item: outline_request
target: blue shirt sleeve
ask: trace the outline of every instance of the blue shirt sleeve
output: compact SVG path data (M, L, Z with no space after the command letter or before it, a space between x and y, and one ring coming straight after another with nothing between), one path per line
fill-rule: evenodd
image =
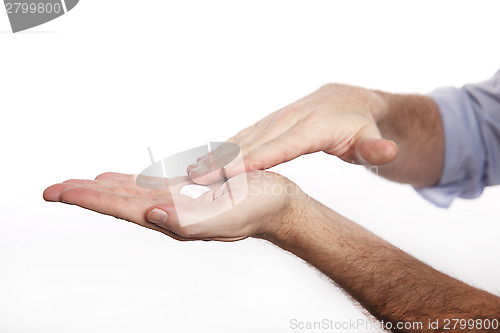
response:
M487 186L500 184L500 70L491 79L477 84L468 84L459 89L450 87L437 89L429 95L437 105L442 116L445 139L445 151L443 171L439 183L433 187L415 189L419 194L437 206L445 208L449 207L455 197L470 199L480 196L483 190Z

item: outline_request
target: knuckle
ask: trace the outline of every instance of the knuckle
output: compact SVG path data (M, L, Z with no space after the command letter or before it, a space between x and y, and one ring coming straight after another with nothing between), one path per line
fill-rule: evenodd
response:
M105 179L110 177L113 173L111 172L107 172L99 174L95 179L97 180L100 179Z
M336 83L327 83L323 85L319 88L319 91L329 91L338 87L339 85Z
M82 182L81 180L77 179L69 179L63 182L63 184L79 183Z
M238 136L239 135L234 135L236 136L233 136L228 139L227 138L227 142L229 142L233 143L238 144L239 140L240 140Z
M299 106L295 105L290 105L282 110L278 115L277 120L280 121L288 121L296 118L296 115L300 112L301 108Z
M313 125L321 124L321 123L325 121L325 116L320 112L312 112L304 118L304 124Z
M335 82L330 82L323 85L318 89L321 91L326 91L335 90L342 86L342 85Z
M238 145L241 151L243 152L247 152L251 151L253 147L252 146L252 145L247 142L241 141Z
M73 186L65 189L61 192L60 197L61 201L65 202L69 202L73 200L74 198L79 196L85 193L85 188L81 186Z

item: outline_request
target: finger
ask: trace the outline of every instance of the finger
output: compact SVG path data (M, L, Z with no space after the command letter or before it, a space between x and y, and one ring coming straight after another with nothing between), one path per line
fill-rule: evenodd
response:
M43 194L43 198L47 201L53 202L57 202L61 201L60 196L63 191L69 188L77 186L88 186L103 187L103 185L94 180L78 179L71 179L61 183L55 184L45 189Z
M246 128L227 140L229 142L240 144L246 141L256 133L260 132L264 128L268 126L271 123L278 113L280 113L283 109L274 112L266 116L254 124Z
M111 172L107 172L97 176L95 179L98 180L109 180L122 182L129 183L135 183L135 177L134 175L126 174Z
M241 157L242 152L239 146L233 143L223 143L210 153L209 159L203 159L188 168L188 173L193 182L203 185L207 185L225 178L223 170L226 166L232 164L237 158Z
M364 138L357 144L356 149L357 155L361 157L367 164L378 166L384 165L394 161L398 154L398 148L394 141L384 139L372 138Z
M146 218L145 212L151 205L153 201L144 197L124 195L119 193L109 192L94 188L82 187L72 187L62 191L61 198L62 201L79 206L86 209L132 222L147 228L161 232L177 240L186 240L186 239L168 230L162 228L155 224L149 222Z
M131 195L145 196L153 198L168 197L172 188L178 192L183 185L192 183L190 179L185 176L168 180L168 187L167 184L167 179L161 178L162 179L155 178L163 184L165 184L158 189L151 189L139 186L133 180L135 177L131 175L126 175L114 173L109 173L97 177L98 180L78 179L70 179L60 184L56 184L51 186L45 190L43 196L46 201L60 201L60 195L62 191L68 188L76 186L83 186L95 189ZM171 180L173 184L169 184Z
M276 119L283 110L282 109L268 115L253 125L248 127L241 131L236 135L228 139L226 143L232 143L238 146L243 153L247 150L258 144L257 139L264 140L269 140L271 135L274 137L279 134L275 131L278 126L273 126L274 130L266 129L271 125L276 122ZM220 168L214 167L213 166L215 160L215 164L223 154L219 155L220 151L226 151L224 145L198 158L194 164L187 167L187 172L196 183L205 185L223 178L223 175L218 173ZM203 179L193 179L201 174L207 177L210 172L210 176ZM212 166L211 170L208 169ZM191 174L194 169L195 171Z
M123 219L129 221L145 226L147 222L144 216L145 211L154 201L146 197L136 196L107 191L100 188L93 188L85 186L73 186L62 191L59 198L63 202L79 206L93 211Z
M232 155L232 150L229 146L236 146L240 150L242 145L246 138L255 136L254 132L259 132L261 126L256 127L257 123L241 132L237 135L232 137L220 146L205 154L197 158L195 163L192 164L187 167L187 172L188 174L194 169L198 168L202 166L209 166L222 157Z
M82 179L70 179L65 181L62 183L69 184L95 184L98 182L94 180Z
M152 190L140 187L135 184L126 183L122 181L110 180L103 179L97 180L74 179L63 182L63 184L70 184L74 186L80 185L81 186L97 189L123 194L156 197L165 195L169 194L168 188L164 189L156 190Z
M76 186L79 184L67 183L62 183L58 184L55 184L49 187L44 190L43 195L44 200L51 202L57 202L61 201L60 198L61 193L66 189L72 187Z
M246 171L257 170L263 170L272 167L281 163L289 161L301 155L313 152L318 150L308 144L307 135L302 127L297 124L289 130L277 137L259 146L245 154L243 158L230 165L224 169L227 179Z
M296 112L295 109L286 108L275 112L265 118L260 122L259 126L254 126L251 131L246 132L246 136L232 139L239 144L245 160L255 151L259 151L260 147L272 141L285 134L293 128L298 127L298 122L300 118L300 112ZM222 178L227 178L224 174L225 170L230 168L229 177L253 168L248 166L246 162L236 160L223 168L213 167L214 162L218 161L216 154L218 150L215 150L213 156L204 157L188 168L188 173L192 180L199 184L208 184L211 182L216 181ZM249 164L256 163L252 159ZM293 134L297 133L294 129ZM276 164L282 163L278 161Z
M281 163L289 161L303 154L312 152L303 132L303 130L298 124L291 128L291 129L279 136L253 149L223 168L218 170L213 170L206 166L202 166L196 169L191 170L190 176L197 184L208 184L222 178L230 178L247 171L256 170L263 170L272 167Z
M297 125L297 124L301 119L300 109L290 108L290 107L281 110L273 114L273 118L267 123L265 127L261 127L260 131L256 130L250 135L245 138L242 144L246 149L243 150L251 151L267 142L272 140L286 132Z
M394 161L398 154L398 149L394 141L387 140L382 138L376 125L368 125L358 133L355 146L355 154L356 158L360 163L378 166L386 164Z
M46 201L55 202L60 201L60 196L61 192L71 187L80 186L96 186L103 187L103 184L98 182L94 180L80 179L71 179L65 181L62 183L55 184L49 187L44 190L43 197Z
M136 185L131 183L112 179L101 179L97 180L81 179L70 179L63 182L64 184L85 185L94 186L92 185L99 186L104 186L108 187L119 186L131 186Z
M141 188L153 190L160 190L168 188L168 181L166 178L154 176L150 176L142 174L139 174L135 179L134 184ZM172 181L174 182L174 178Z

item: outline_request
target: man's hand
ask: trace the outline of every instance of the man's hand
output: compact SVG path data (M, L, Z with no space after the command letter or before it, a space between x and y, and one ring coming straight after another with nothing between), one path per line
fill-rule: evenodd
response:
M179 240L209 240L232 241L252 236L266 239L312 264L332 279L378 319L395 325L407 322L425 325L431 321L439 320L441 329L445 319L470 320L499 320L500 299L496 296L470 286L435 270L386 242L370 232L305 195L297 186L280 175L262 171L256 171L234 177L224 184L211 184L211 190L197 199L192 199L179 193L181 187L192 183L188 177L176 179L175 184L167 189L147 189L137 186L134 176L110 173L101 175L95 180L71 180L45 189L44 198L48 201L61 201L133 222L145 227L159 231ZM182 226L176 212L181 205L193 212L192 218L197 221L209 212L211 217L200 222ZM243 200L231 210L219 210L231 200L230 192L233 198L246 194ZM426 326L413 326L409 329L393 329L402 332L427 332L436 331ZM240 192L239 181L246 183L248 175L248 191Z
M378 167L378 174L391 180L422 187L435 185L440 180L444 158L444 135L441 116L435 103L427 96L393 94L351 86L336 84L328 84L306 97L266 117L228 140L239 145L242 151L242 157L224 168L225 175L221 174L218 169L213 168L213 162L219 158L224 159L225 152L215 149L210 156L201 157L195 164L188 167L189 176L196 183L205 184L225 178L229 178L246 170L263 170L305 154L322 151L340 158L349 163L365 164Z
M228 140L239 145L242 149L244 168L237 164L225 169L226 176L230 178L243 170L265 169L293 159L301 155L321 151L337 156L349 163L366 164L379 166L392 162L398 154L398 150L394 142L383 139L375 120L385 113L386 105L383 99L374 92L366 89L329 83L310 95L266 117ZM207 183L207 173L211 172L209 157L205 157L187 169L194 182ZM216 170L210 181L220 179L221 175ZM217 157L217 149L212 154Z
M210 184L210 191L195 199L179 193L182 187L194 183L187 177L176 179L174 186L171 182L161 189L150 189L138 186L134 176L116 173L106 173L99 176L94 180L69 180L63 183L53 185L46 189L43 196L45 200L72 204L104 214L109 215L141 225L161 232L179 240L209 240L230 241L277 232L285 221L292 207L296 206L296 202L305 196L297 186L285 178L275 173L258 171L238 175L224 183ZM181 222L178 212L181 210L185 213Z

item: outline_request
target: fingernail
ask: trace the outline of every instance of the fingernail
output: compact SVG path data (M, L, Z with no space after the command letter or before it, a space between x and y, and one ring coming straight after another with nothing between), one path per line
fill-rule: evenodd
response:
M147 217L148 221L156 224L160 224L161 225L166 223L168 216L168 214L164 211L160 209L156 208L152 211L151 211Z

